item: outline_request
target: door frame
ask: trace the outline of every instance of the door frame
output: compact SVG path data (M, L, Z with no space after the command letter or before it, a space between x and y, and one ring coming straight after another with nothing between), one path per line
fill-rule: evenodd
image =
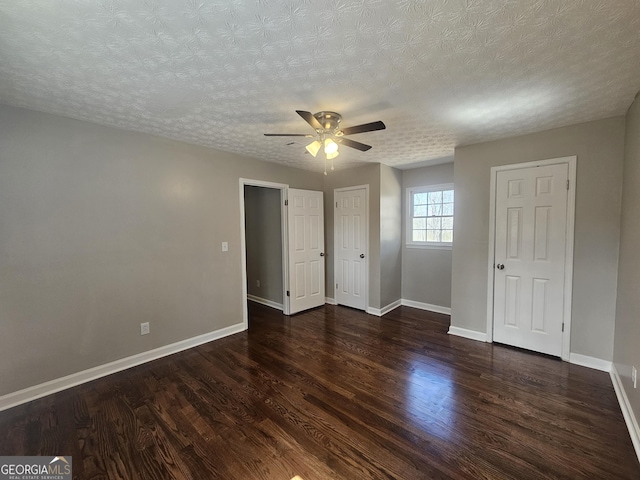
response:
M290 310L289 299L286 294L289 285L288 262L288 222L285 203L288 198L288 193L289 185L265 181L243 178L239 178L239 185L240 215L240 231L241 273L242 277L243 325L245 331L248 327L247 286L246 242L245 209L245 205L244 192L245 186L254 186L274 189L280 191L282 254L282 270L283 298L282 302L283 308L283 314L288 315Z
M336 193L362 189L365 189L365 223L364 227L365 233L366 258L365 267L365 287L364 291L365 299L365 307L364 311L368 313L369 307L369 287L370 257L369 230L369 184L361 185L337 188L333 190L333 202L335 205L336 199ZM335 286L338 269L338 258L336 253L338 240L337 230L338 220L338 214L337 207L333 206L334 216L334 230L333 234L334 238L333 244L334 264L333 278L334 292L334 302L338 304Z
M564 300L563 318L564 326L561 359L569 362L570 352L571 322L572 306L573 266L575 214L576 177L577 167L577 156L568 156L537 161L512 164L492 167L490 180L489 243L487 291L487 330L486 341L492 343L493 339L495 260L496 196L497 174L501 171L522 169L567 163L569 184L567 204L567 211L565 257Z

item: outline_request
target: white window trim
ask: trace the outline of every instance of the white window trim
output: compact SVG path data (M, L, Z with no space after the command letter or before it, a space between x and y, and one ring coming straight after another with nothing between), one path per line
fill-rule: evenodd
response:
M429 243L406 243L405 246L408 249L416 249L421 250L419 249L436 250L452 250L452 243L439 243L431 242Z
M405 247L412 249L428 249L451 250L453 243L451 242L416 242L412 241L412 206L413 208L412 197L414 193L425 193L435 191L454 190L454 183L448 183L446 184L428 185L422 186L410 187L406 189L406 193L405 210L406 210ZM455 206L454 208L454 219L455 217Z

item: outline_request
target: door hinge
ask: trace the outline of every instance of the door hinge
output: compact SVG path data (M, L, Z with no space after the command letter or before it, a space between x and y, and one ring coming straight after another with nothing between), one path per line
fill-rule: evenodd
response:
M336 208L338 208L338 202L336 202Z
M290 292L288 289L286 292L286 296L289 297L290 297Z
M564 331L565 326L563 322L562 324L562 332L564 332Z
M335 288L338 289L338 283L336 283Z
M566 182L566 187L568 191L569 189L570 182L568 179Z
M288 200L287 198L284 202L284 205L287 206L288 206Z

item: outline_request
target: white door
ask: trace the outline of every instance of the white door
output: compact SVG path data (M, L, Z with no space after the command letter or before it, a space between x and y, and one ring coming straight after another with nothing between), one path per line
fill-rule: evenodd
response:
M366 273L367 251L367 202L366 188L362 187L354 189L340 189L334 191L335 207L335 289L335 299L338 304L360 309L366 311L366 294L368 286L368 281Z
M557 356L562 355L564 302L567 209L568 199L568 165L564 163L510 170L497 171L496 188L494 279L494 341Z
M325 304L325 278L323 193L316 191L288 189L289 283L289 313L292 314Z

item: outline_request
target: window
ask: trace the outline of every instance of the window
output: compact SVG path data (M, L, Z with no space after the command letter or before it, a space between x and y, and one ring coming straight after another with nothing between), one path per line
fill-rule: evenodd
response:
M407 192L407 231L406 244L410 247L443 248L449 248L453 245L454 192L452 184L409 188Z

